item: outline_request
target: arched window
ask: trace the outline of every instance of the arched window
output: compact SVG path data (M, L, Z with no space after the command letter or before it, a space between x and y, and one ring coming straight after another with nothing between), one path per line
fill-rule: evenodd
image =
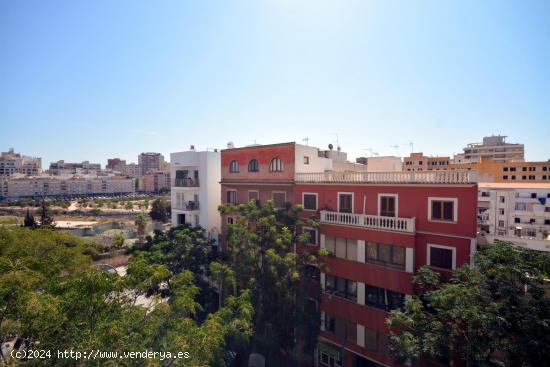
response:
M251 172L258 172L259 170L259 165L258 161L259 160L253 159L249 161L248 167L248 171Z
M282 172L283 170L283 163L281 159L277 157L271 160L269 167L269 171L272 172Z
M232 160L234 161L231 161L229 167L229 171L232 173L238 173L239 171L239 164L236 160Z

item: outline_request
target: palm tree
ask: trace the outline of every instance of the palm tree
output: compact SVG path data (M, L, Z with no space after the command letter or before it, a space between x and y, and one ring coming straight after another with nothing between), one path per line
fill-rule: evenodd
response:
M139 237L138 242L142 245L145 241L145 231L147 223L147 218L145 214L144 213L140 213L136 215L135 222L136 227L137 225L138 239Z

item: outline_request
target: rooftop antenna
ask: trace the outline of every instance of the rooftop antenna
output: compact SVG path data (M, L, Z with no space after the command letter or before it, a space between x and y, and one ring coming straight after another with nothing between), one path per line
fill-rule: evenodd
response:
M414 151L414 144L411 140L411 142L409 142L409 144L411 148L411 153L415 152Z
M394 148L396 151L396 155L399 156L399 152L398 151L399 145L390 145L390 147Z
M369 148L368 148L363 149L370 152L370 156L373 157L374 154L378 154L373 150L375 149Z
M303 143L304 141L306 145L309 145L309 137L306 137L302 139Z
M341 149L340 145L339 144L339 137L338 133L334 133L335 136L336 134L336 142L337 150L340 151Z

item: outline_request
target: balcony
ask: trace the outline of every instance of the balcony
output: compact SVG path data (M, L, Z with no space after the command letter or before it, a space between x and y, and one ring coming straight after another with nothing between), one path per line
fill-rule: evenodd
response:
M326 172L304 173L296 173L295 178L295 182L312 183L345 183L386 184L390 183L401 184L405 183L418 184L472 184L477 182L477 172L469 170L454 170L452 171L418 171L396 172Z
M197 201L188 201L190 202L186 202L184 206L185 210L193 211L194 210L198 210L200 209L199 202Z
M175 187L199 187L199 180L198 178L194 179L189 178L177 179L176 177L174 184Z
M321 223L351 226L366 228L371 229L392 231L408 233L415 233L415 218L405 218L389 217L374 215L360 214L346 213L327 211L321 211Z

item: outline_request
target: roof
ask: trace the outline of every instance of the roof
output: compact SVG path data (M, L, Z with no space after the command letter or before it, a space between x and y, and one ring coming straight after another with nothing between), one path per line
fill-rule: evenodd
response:
M491 188L512 189L546 189L550 190L550 183L499 183L479 182L478 185L479 188Z
M290 145L294 145L297 143L293 142L286 142L284 143L277 143L273 144L257 145L247 146L231 148L222 149L221 151L230 151L242 149L248 149L261 148L277 146Z

